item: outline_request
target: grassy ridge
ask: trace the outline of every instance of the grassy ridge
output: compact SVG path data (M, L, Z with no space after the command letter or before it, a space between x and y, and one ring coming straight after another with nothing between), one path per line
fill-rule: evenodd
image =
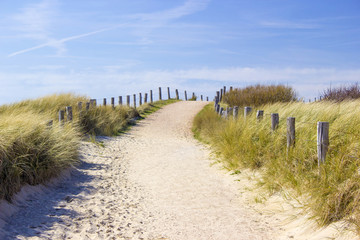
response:
M136 109L125 106L118 106L114 109L110 106L102 106L92 108L88 111L77 112L77 103L81 101L84 103L88 101L87 97L79 96L72 94L62 94L58 95L53 95L33 100L28 100L15 104L0 106L0 199L5 199L11 202L11 197L25 184L33 185L42 183L53 177L57 176L65 169L78 163L78 152L81 140L85 134L90 135L105 135L110 136L119 134L126 130L134 117L138 117L145 116L167 104L174 102L176 100L161 101L150 104L145 104ZM67 106L73 106L73 121L62 126L58 122L58 111ZM50 120L54 120L53 126L49 127L45 124Z
M221 154L225 164L230 170L239 170L243 168L260 169L263 174L260 185L272 193L279 191L284 188L294 189L299 195L308 196L308 201L306 206L318 220L320 225L326 225L339 220L346 220L356 225L358 230L360 229L360 175L359 171L360 163L360 101L346 101L341 103L327 102L319 102L310 104L298 103L280 103L264 105L258 108L264 110L265 114L280 113L280 125L276 132L272 132L270 128L270 115L265 115L263 121L256 121L255 112L246 120L241 116L236 120L226 120L218 116L211 105L206 106L194 119L194 134L204 141L210 143L215 151ZM321 177L319 171L317 160L317 130L316 126L317 121L330 121L330 144L326 162L321 168ZM288 152L286 148L286 118L291 116L296 118L296 146Z

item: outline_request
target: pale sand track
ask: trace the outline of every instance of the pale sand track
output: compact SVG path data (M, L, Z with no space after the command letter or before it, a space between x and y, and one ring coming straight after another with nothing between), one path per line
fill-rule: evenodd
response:
M4 233L2 239L177 239L181 240L214 239L224 240L231 239L281 239L289 239L280 228L274 217L261 215L246 204L240 190L242 182L235 181L236 177L219 170L219 166L210 166L212 162L209 151L206 147L194 140L190 129L193 117L207 103L203 102L180 102L165 107L142 121L126 134L115 138L101 138L106 147L84 142L81 152L83 160L82 165L72 172L71 177L60 181L56 186L32 188L31 192L39 193L39 197L30 196L27 201L21 201L21 193L19 210L11 217L6 218L7 224L3 227Z

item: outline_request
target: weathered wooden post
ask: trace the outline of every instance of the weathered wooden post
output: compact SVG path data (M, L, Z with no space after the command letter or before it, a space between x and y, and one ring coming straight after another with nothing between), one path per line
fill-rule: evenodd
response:
M115 99L113 96L111 99L111 105L114 110L115 107Z
M201 101L203 101L203 95L201 95Z
M119 96L119 99L118 104L121 105L123 104L122 96Z
M78 102L78 107L77 105L78 113L79 118L81 118L82 114L82 102Z
M185 97L185 101L187 101L187 94L186 90L184 91Z
M127 105L129 108L130 104L130 95L127 95Z
M207 95L206 100L207 101L209 101L209 97Z
M145 93L144 98L144 103L147 103L148 93Z
M251 113L252 109L251 107L245 107L244 110L244 114L245 120L250 113Z
M256 116L257 120L262 120L263 118L264 111L262 110L258 110Z
M90 102L86 102L86 110L87 112L90 108Z
M82 110L82 102L78 102L78 112L81 112Z
M295 118L293 117L288 117L287 120L287 149L290 149L290 147L294 147L295 145Z
M179 93L177 88L175 91L176 95L176 99L179 100Z
M154 91L150 90L150 103L153 103L153 92Z
M233 119L237 119L238 117L238 109L239 107L238 106L234 106L233 111Z
M224 109L225 108L221 107L219 112L220 116L223 116Z
M159 87L159 100L163 100L162 99L161 87Z
M142 95L143 94L139 93L139 104L141 107L142 103Z
M59 113L59 121L60 125L63 125L64 123L64 117L65 113L64 110L60 110Z
M192 100L196 101L196 97L194 91L192 94Z
M230 88L229 92L230 90L230 92L233 91L233 87L231 85Z
M219 101L221 102L223 98L223 89L220 89L220 96Z
M92 107L96 107L97 105L97 103L96 99L90 99L90 102Z
M66 107L67 121L69 121L69 122L73 120L73 118L72 107L70 106L68 106Z
M218 103L216 106L216 111L219 115L220 113L220 105Z
M320 164L324 163L326 158L327 150L328 152L329 140L329 122L318 122L317 125L317 147L318 161L318 165L320 168Z
M167 87L168 97L168 99L171 99L170 93L170 89L171 88Z
M215 96L214 106L215 104L215 106L219 104L219 97L217 96Z
M279 114L277 113L272 113L271 116L271 128L274 132L276 130L279 124Z
M223 95L225 95L226 91L226 86L224 86L223 89Z
M219 103L220 100L220 91L216 91L216 96L218 100Z
M133 103L135 109L136 107L136 94L133 94Z
M107 104L107 99L105 97L103 100L103 106L106 106Z

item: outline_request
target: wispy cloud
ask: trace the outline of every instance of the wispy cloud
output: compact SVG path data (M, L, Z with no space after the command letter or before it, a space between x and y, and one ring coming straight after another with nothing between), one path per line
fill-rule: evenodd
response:
M33 47L17 51L9 54L8 57L12 57L46 47L52 47L58 50L58 54L66 51L64 43L89 36L98 34L123 27L128 27L137 22L138 21L147 23L145 26L149 29L160 27L164 23L202 10L206 7L210 0L189 0L181 6L167 10L158 12L142 14L135 14L128 17L129 21L131 19L133 20L125 23L89 32L60 39L51 38L48 29L51 27L50 22L50 17L53 11L52 6L53 8L57 0L44 0L40 4L34 5L24 8L22 13L13 17L17 20L23 23L22 30L28 34L26 36L46 41L46 42ZM145 44L151 43L151 41L144 36L140 43Z
M320 28L320 25L315 23L300 22L282 21L264 21L260 22L260 25L264 27L273 28L292 29L316 29Z
M216 90L225 85L227 86L242 87L252 84L288 84L296 89L301 97L311 98L316 96L331 84L332 86L351 83L360 81L360 69L311 68L244 68L240 67L218 68L213 69L207 68L182 69L176 70L130 71L118 70L120 66L105 66L98 69L63 72L59 73L42 71L34 72L30 74L12 73L0 73L0 81L4 82L0 92L0 103L8 102L10 99L19 100L23 97L29 98L51 93L69 91L74 91L80 94L85 94L95 98L111 97L147 91L159 87L168 87L191 91L213 97ZM28 91L29 86L34 90ZM7 81L4 79L12 79L12 81Z

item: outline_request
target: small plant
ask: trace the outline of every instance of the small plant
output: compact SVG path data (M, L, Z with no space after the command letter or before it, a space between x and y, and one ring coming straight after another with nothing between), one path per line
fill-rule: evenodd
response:
M340 101L358 99L360 98L360 87L358 83L354 83L354 84L347 86L342 86L335 88L329 88L324 91L321 96L322 99L325 100L340 102Z

